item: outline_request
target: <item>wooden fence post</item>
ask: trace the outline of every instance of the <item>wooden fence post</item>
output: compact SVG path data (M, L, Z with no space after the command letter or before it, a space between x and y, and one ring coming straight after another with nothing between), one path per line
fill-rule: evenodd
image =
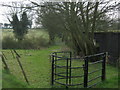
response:
M104 81L106 77L106 52L103 56L102 69L102 81Z
M84 62L85 60L84 69L84 87L87 88L88 84L88 57L85 57Z

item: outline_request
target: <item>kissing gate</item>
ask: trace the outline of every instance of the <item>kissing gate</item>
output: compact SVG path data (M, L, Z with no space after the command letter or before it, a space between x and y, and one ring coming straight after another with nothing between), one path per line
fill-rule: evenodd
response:
M51 54L52 62L52 73L51 84L57 86L61 85L61 88L63 85L63 87L65 86L67 88L75 87L86 88L90 88L94 86L102 81L105 80L105 67L106 57L106 53L101 53L87 56L80 58L73 58L72 53L70 52L55 52Z

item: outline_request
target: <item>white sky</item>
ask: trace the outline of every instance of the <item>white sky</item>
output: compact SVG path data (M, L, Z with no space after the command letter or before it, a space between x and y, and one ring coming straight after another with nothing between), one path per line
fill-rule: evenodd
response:
M5 3L9 4L9 2L16 2L14 1L20 2L21 1L27 3L30 1L53 1L51 2L58 1L70 1L68 0L0 0L0 4L4 4L2 3L6 4ZM5 12L7 12L8 8L7 10L7 7L4 7L0 5L0 23L9 23L9 22L6 17ZM91 1L96 1L94 0L88 0ZM118 1L120 0L116 0L114 1ZM74 0L69 0L72 1ZM82 0L77 0L80 1ZM83 1L84 1L85 0L83 0ZM98 1L99 1L100 0L98 0Z
M0 23L9 23L9 22L6 17L5 12L7 12L8 8L6 7L4 7L0 5ZM16 2L17 1L18 2L23 1L21 2L25 1L29 1L27 0L0 0L0 4L1 4L5 3L3 4L7 3L8 4L10 2Z

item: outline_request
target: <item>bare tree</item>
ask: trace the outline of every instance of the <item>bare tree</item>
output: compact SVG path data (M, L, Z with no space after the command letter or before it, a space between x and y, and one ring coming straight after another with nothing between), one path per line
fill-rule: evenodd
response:
M43 5L37 4L39 3L32 2L34 5L40 7L40 8L43 7L47 8L49 11L49 9L53 9L52 11L56 12L56 16L58 13L59 17L58 15L59 18L57 19L61 20L63 26L65 31L67 32L67 37L68 35L69 39L71 42L73 49L77 51L79 55L79 52L81 52L85 55L93 54L97 52L96 47L96 43L94 39L94 33L96 30L96 26L97 22L99 22L104 16L104 14L106 14L110 11L115 9L119 4L113 4L113 1L109 1L103 2L102 1L98 2L88 2L86 1L82 2L57 2L53 3L51 2L47 2L50 4L46 5L42 4ZM54 20L53 21L54 23Z
M11 2L10 5L4 5L4 4L2 5L8 7L9 10L8 11L7 13L6 11L7 15L6 13L7 17L7 18L11 24L13 28L13 32L15 36L19 41L23 40L23 39L25 35L26 34L27 34L28 28L31 24L29 19L28 21L28 17L26 12L29 11L25 8L26 6L26 5L22 3L15 2Z

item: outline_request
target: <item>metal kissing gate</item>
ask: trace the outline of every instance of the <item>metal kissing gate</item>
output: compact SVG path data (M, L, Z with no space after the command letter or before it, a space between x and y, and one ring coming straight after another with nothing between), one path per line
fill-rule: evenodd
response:
M84 88L90 88L94 86L102 81L105 80L105 75L106 77L105 73L106 69L105 70L106 62L106 53L101 53L87 56L80 58L73 58L72 53L70 52L56 52L52 53L51 57L52 61L52 65L51 80L51 84L57 86L62 85L63 87L65 86L67 88L74 87L72 86L79 87L77 86ZM94 75L95 73L98 74L99 71L101 75L97 75L97 76ZM97 80L95 79L100 79L100 81L94 82L94 80ZM89 85L90 81L92 84L93 85ZM98 66L93 66L96 65ZM91 61L92 59L92 63ZM94 59L94 63L93 61ZM57 84L59 85L56 85Z

